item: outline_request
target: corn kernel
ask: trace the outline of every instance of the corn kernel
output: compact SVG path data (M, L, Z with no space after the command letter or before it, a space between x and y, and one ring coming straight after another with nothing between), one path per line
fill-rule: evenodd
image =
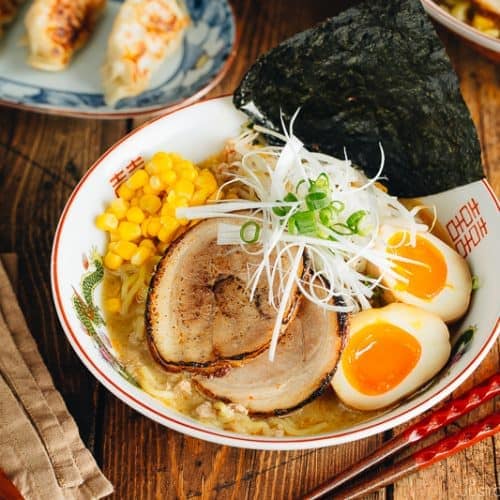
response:
M180 226L179 221L177 218L170 216L167 215L160 218L161 226L168 230L170 233L170 231L174 231Z
M143 169L138 169L140 170L136 170L126 182L127 187L135 191L140 188L147 184L149 180L149 176L147 172Z
M143 187L143 193L145 194L154 195L158 194L159 191L152 188L149 183Z
M179 157L179 159L175 161L174 162L174 169L179 173L180 173L184 170L190 169L194 168L194 164L192 162L181 157Z
M146 162L145 165L145 170L151 175L158 173L158 167L156 163L150 160L151 161Z
M161 255L165 253L165 252L169 246L169 242L159 242L156 248L157 248L157 252Z
M176 195L178 196L182 196L189 199L191 198L194 192L194 185L191 181L184 179L180 179L174 184L173 189L174 190Z
M166 215L161 217L160 216L159 220L162 226L166 226L168 228L173 228L175 229L179 227L178 219L174 216Z
M188 160L187 160L180 156L178 156L176 160L174 162L174 169L179 171L180 172L184 169L194 167L193 163Z
M96 217L95 223L98 228L104 231L111 231L115 230L118 226L118 221L117 217L113 214L109 213L102 213Z
M145 216L144 212L138 207L140 206L133 206L127 210L126 216L128 221L137 223L139 224L144 220Z
M488 17L475 13L471 24L477 29L481 31L483 31L495 28L495 21Z
M188 205L187 201L184 197L179 199L175 200L175 205L168 205L169 210L165 210L164 212L165 213L161 215L162 219L165 216L170 216L174 218L177 218L177 210L178 208L187 207Z
M190 165L185 167L180 171L180 175L181 179L185 179L192 182L195 180L198 175L198 173L194 165L190 164Z
M181 196L176 196L174 203L175 207L178 208L183 207L187 207L189 206L189 202L188 201L185 197Z
M118 226L118 231L121 239L127 241L135 240L141 236L141 228L139 224L127 221L121 221Z
M166 199L167 203L173 206L175 202L176 198L176 194L173 190L169 192L168 193Z
M150 177L149 182L150 187L154 190L159 192L163 190L164 186L161 180L158 176L154 175Z
M120 298L115 297L117 298L110 298L105 301L105 307L107 311L112 313L116 313L120 312L121 308L121 302Z
M133 197L134 193L124 182L117 190L117 192L118 196L124 200L128 201L129 200Z
M112 252L107 252L104 258L104 263L106 267L112 270L115 270L119 268L123 262L123 258L118 255Z
M152 217L148 219L148 224L147 228L148 236L152 236L153 237L157 236L161 226L160 218L156 217Z
M112 242L115 242L119 240L120 240L120 236L118 231L116 230L115 231L111 231L109 234L111 243Z
M173 217L165 216L161 218L162 225L158 233L158 239L163 242L170 242L175 232L179 227L180 224L178 220Z
M166 228L162 227L161 227L157 237L161 242L168 243L171 241L174 231L169 232Z
M168 203L164 203L161 208L160 213L161 216L168 215L175 216L176 207L174 205L167 202Z
M143 222L141 224L141 235L146 238L149 237L148 229L149 219L150 218L145 218Z
M150 161L156 166L156 173L160 173L165 171L171 169L173 164L171 156L167 153L163 152L158 152L153 155Z
M180 162L186 161L181 155L177 153L171 152L169 155L171 159L173 164L173 168L176 168L177 164L182 163Z
M154 240L149 239L145 238L147 239L143 239L140 243L139 246L145 246L150 249L151 249L152 253L156 251L156 247L153 241Z
M176 173L172 170L167 170L163 172L161 172L160 177L162 183L166 186L172 186L175 182L177 178L177 177Z
M160 199L158 196L151 194L145 194L139 199L139 204L140 208L146 212L153 214L157 212L160 208L162 204Z
M457 3L451 8L450 13L461 21L463 22L467 22L467 19L469 14L470 6L470 2L466 1L460 1Z
M126 212L128 208L128 204L126 200L122 198L115 198L108 206L108 207L107 211L112 213L120 220L124 218L126 214Z
M203 169L200 173L196 178L194 182L196 187L207 189L211 193L215 191L218 187L217 182L213 174L207 169Z
M120 256L125 260L129 260L138 248L136 244L129 241L125 241L121 240L123 241L116 242L113 252Z
M151 249L145 246L140 246L138 249L131 258L130 261L132 264L138 266L142 264L146 261L146 259L150 257L152 253Z
M199 205L204 204L210 193L206 190L202 188L196 190L191 199L190 202L191 205Z

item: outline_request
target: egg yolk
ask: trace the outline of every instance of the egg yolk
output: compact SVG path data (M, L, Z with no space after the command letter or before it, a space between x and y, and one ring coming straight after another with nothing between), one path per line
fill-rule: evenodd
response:
M415 247L410 245L410 236L408 232L397 232L391 236L388 242L389 246L387 249L388 253L416 261L420 263L397 262L397 271L400 275L408 280L408 282L399 281L396 286L398 290L405 291L415 296L425 300L430 300L439 293L446 286L447 270L446 262L441 252L430 242L424 237L417 235Z
M380 395L396 387L413 369L419 361L421 353L421 346L414 336L394 325L386 322L378 322L364 327L351 336L342 356L342 366L347 379L352 386L360 392L367 395Z

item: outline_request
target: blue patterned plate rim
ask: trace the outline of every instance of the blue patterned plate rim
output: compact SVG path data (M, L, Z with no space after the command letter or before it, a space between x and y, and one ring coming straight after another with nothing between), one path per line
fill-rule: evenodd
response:
M28 81L21 81L0 75L0 105L42 113L85 118L114 119L159 114L165 112L170 112L194 102L202 97L218 84L227 72L235 57L239 40L239 32L237 28L233 10L228 0L185 0L191 16L194 30L199 30L205 28L207 32L201 42L190 42L185 35L179 61L175 69L165 80L133 98L121 99L114 108L105 105L102 92L73 92L56 88L64 86L65 81L56 74L56 85L48 87ZM203 58L213 63L206 73L188 85L183 83L190 70L194 70ZM209 55L204 48L204 44L216 44L220 45L214 54ZM184 76L180 85L169 86L179 75ZM16 95L12 96L3 91L6 87L16 90ZM123 0L110 0L111 4L122 3ZM14 25L22 22L22 12Z

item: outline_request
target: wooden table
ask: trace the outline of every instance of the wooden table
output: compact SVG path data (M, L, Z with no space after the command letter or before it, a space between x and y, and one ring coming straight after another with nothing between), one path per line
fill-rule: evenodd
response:
M388 437L389 433L334 448L292 452L266 452L235 449L211 444L178 434L147 419L125 405L97 383L74 354L59 325L51 298L49 274L49 259L53 236L60 213L73 188L87 168L113 143L137 125L132 120L102 121L62 118L0 108L0 251L16 251L20 258L20 300L32 331L55 381L77 422L83 438L114 485L117 499L194 498L238 499L242 498L267 499L294 498L367 453ZM287 0L233 0L234 8L239 21L240 45L237 59L223 82L209 94L215 96L232 91L249 65L258 55L287 37L335 13L342 2ZM460 454L379 492L372 498L417 499L493 498L499 490L499 438L484 441ZM463 94L474 118L482 145L486 172L496 192L500 194L500 68L472 51L449 33L440 32L460 78ZM476 372L456 394L461 392L499 369L499 349L497 344ZM492 402L452 427L464 426L467 422L491 411L496 403Z

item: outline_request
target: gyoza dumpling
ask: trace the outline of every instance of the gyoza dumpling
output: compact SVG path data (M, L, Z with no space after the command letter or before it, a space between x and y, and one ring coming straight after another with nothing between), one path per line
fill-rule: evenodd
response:
M148 87L152 75L160 65L180 44L184 30L189 23L189 17L184 8L175 0L126 0L122 5L115 21L108 43L107 57L103 69L103 83L106 101L110 106L125 97L138 95Z
M27 33L29 50L28 63L34 67L42 70L57 71L65 68L69 63L74 52L85 44L106 4L106 0L35 0L26 15L25 22Z
M3 34L3 30L4 26L12 22L17 14L20 7L26 0L0 0L0 39Z

